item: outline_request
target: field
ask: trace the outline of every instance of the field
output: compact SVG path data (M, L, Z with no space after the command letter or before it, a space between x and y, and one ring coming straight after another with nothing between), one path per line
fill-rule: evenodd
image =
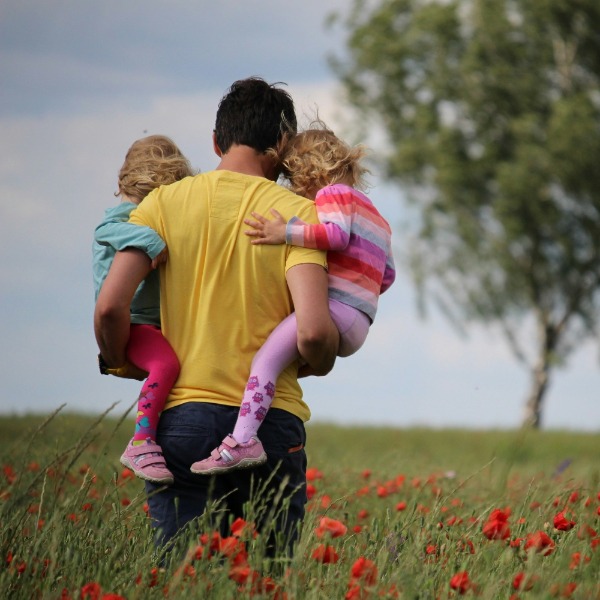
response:
M0 571L0 591L3 598L105 598L222 598L333 599L398 598L415 599L467 597L487 599L600 598L600 447L597 435L562 432L477 431L410 429L340 428L324 425L308 425L309 503L304 527L294 558L283 564L266 559L261 542L265 532L253 536L251 521L232 523L232 536L223 539L209 530L184 539L183 550L164 560L155 550L141 482L119 466L118 458L132 430L132 422L111 416L93 417L60 413L49 417L0 417L0 466L0 540L3 562Z

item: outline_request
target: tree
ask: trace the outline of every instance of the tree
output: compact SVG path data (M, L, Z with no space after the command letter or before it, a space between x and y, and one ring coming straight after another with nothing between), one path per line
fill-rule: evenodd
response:
M374 120L387 135L388 148L381 153L386 176L401 185L418 221L406 250L420 298L438 302L454 322L463 326L473 321L500 324L516 357L530 369L531 381L523 423L538 428L552 368L563 365L575 346L597 333L600 291L600 3L596 0L355 0L343 23L348 33L347 55L334 61L348 100L364 121ZM526 323L535 325L535 335L523 336Z

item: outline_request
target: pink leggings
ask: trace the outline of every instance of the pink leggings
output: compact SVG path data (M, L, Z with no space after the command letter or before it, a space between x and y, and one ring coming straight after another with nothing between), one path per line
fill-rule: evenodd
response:
M241 404L237 422L232 435L239 442L245 442L256 433L270 406L275 394L275 384L281 372L292 362L300 357L297 347L297 325L295 316L293 312L276 327L254 357L251 367L251 371ZM367 336L371 322L369 318L361 311L331 298L329 302L330 314L340 334L340 341L338 356L345 357L355 353L363 344Z
M180 367L177 356L167 340L162 334L159 327L149 325L131 324L130 335L127 350L128 359L138 367L148 372L148 377L144 383L138 399L138 407L135 426L134 442L140 442L148 438L155 440L159 418L169 393L179 375Z

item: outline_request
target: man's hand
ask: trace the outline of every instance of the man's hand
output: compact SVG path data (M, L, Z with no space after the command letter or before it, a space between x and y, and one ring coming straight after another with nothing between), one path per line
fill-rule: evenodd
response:
M153 259L151 263L151 267L153 270L157 268L162 264L166 263L168 258L168 249L165 245L165 248Z
M120 378L133 379L140 381L144 380L148 377L148 373L130 362L126 362L123 366L116 368L108 367L101 354L99 354L98 358L100 373L104 375L112 375Z
M251 243L256 245L267 244L271 245L286 244L286 228L287 222L277 210L271 209L270 211L274 218L273 220L268 220L260 214L256 212L251 213L255 220L248 219L244 219L244 223L254 229L243 232L247 235L254 238Z

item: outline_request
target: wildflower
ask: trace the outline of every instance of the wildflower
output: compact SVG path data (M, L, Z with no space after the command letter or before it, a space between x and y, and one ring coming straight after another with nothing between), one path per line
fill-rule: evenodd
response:
M321 507L326 509L330 507L332 505L332 501L330 496L326 494L325 494L321 497L321 501L320 503Z
M313 467L312 468L308 468L306 472L306 477L307 481L313 481L317 479L322 479L324 474L317 469Z
M4 475L8 483L10 484L14 483L17 477L16 473L11 465L4 465L3 468Z
M541 553L545 556L547 556L553 552L555 545L552 539L543 531L538 531L527 536L524 547L525 551L533 549L537 552Z
M563 510L556 515L553 520L554 528L561 531L567 531L571 529L575 526L575 522L567 519L565 515L567 511Z
M508 523L508 518L510 514L510 510L508 509L503 510L499 509L495 509L490 514L486 523L482 527L482 532L484 536L491 540L504 540L510 537L510 529Z
M221 554L228 557L233 558L241 553L245 554L245 544L237 538L233 536L228 537L222 538L221 537L218 549Z
M230 528L233 536L240 538L246 535L252 535L253 538L256 538L258 534L257 533L254 524L250 523L239 517L231 524Z
M374 585L377 580L377 568L374 562L363 557L359 557L351 567L351 575L352 579L361 581L367 585Z
M324 564L333 564L338 562L339 556L336 551L334 547L329 545L321 544L312 552L312 558Z
M515 590L519 590L528 591L532 589L535 583L540 577L533 575L526 577L525 573L521 571L515 575L513 580L512 585Z
M461 595L466 593L473 585L470 579L467 571L461 571L452 576L450 580L450 587L455 590Z
M406 509L407 508L407 504L405 501L401 501L397 503L395 508L396 508L397 511L402 511Z
M321 517L319 524L315 531L316 536L320 538L324 536L325 534L329 534L333 538L339 537L345 535L347 531L347 527L341 522L337 520L327 517Z
M591 527L587 525L583 525L578 531L577 536L579 539L583 539L587 537L592 538L596 538L597 536L597 532Z
M369 479L372 473L371 470L367 469L366 469L361 473L361 477L364 479Z
M457 551L467 552L470 554L475 554L475 548L474 544L471 540L467 538L463 538L457 542Z
M317 490L317 488L312 484L307 484L306 489L306 493L308 501L309 500L313 498Z
M569 569L573 570L579 566L582 560L587 563L591 561L591 557L587 556L582 556L580 552L576 552L572 554L571 558L571 562L569 566Z
M381 498L385 498L389 495L389 491L386 487L382 485L378 485L377 488L377 496Z
M99 600L101 592L102 591L100 585L96 582L90 582L81 587L80 593L81 600L89 599L90 600Z
M574 592L577 587L577 583L571 582L566 584L561 588L559 584L554 584L550 589L550 594L555 597L560 595L560 597L566 598L570 598Z
M134 480L135 478L134 472L127 468L123 468L120 475L120 479L123 481L130 480Z

